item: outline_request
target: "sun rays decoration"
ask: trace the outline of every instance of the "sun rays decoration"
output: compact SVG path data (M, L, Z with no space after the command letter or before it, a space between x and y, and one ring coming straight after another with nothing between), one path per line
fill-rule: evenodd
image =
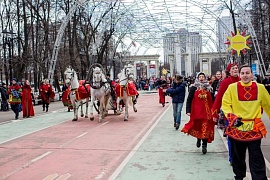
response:
M251 35L245 36L246 32L245 29L240 35L240 31L238 29L236 34L232 32L231 31L232 37L227 36L227 40L229 40L224 44L226 44L230 45L227 50L232 50L232 55L234 55L237 51L237 55L240 56L240 52L241 52L245 55L247 53L245 49L251 49L248 46L248 44L251 44L252 42L248 40L247 40L250 36Z

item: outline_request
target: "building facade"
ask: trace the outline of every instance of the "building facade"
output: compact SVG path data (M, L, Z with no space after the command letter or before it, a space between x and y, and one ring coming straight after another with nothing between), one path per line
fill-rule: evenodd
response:
M179 31L172 33L166 34L166 35L163 39L164 61L164 65L169 63L170 69L169 67L171 75L175 74L179 74L183 75L188 76L194 75L196 71L196 67L199 65L199 61L198 54L202 52L202 36L197 32L189 32L188 30L184 29L180 29ZM188 53L189 55L187 60L184 59L184 53Z

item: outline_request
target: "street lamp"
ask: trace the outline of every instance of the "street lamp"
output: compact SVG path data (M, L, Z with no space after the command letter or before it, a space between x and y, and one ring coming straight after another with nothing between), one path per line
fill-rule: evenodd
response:
M13 35L16 33L13 33L12 29L9 31L8 32L5 28L2 32L4 35L5 33L5 37L3 37L3 44L5 49L6 45L8 45L9 51L9 57L8 61L9 67L9 74L10 84L12 81L12 63L11 65L12 61L12 53L11 51L13 47Z

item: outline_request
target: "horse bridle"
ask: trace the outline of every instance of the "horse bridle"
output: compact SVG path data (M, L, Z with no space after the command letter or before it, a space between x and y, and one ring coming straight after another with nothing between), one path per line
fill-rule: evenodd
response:
M94 81L90 82L90 86L94 89L99 89L106 83L102 82L102 78L101 79L99 82L92 82ZM99 83L99 86L93 85L93 83ZM102 74L100 71L99 74L101 74L101 76L103 75ZM94 75L93 74L93 76L94 76Z
M134 73L128 73L127 75L127 69L129 68L124 68L124 71L126 78L123 79L119 81L119 83L123 81L127 80L129 80L130 76L130 75L134 75ZM129 81L127 81L126 85L128 82Z
M69 83L71 82L74 77L74 71L71 70L71 72L67 72L71 74L71 77L67 78L65 74L65 79L69 79L70 82ZM75 88L71 89L71 91L73 91L77 89L78 88Z

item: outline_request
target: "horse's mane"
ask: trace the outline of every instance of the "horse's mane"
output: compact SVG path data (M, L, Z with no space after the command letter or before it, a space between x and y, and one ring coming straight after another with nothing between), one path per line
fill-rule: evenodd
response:
M68 72L72 71L76 73L76 71L70 66L68 66L64 72L64 75L67 71Z
M124 73L124 69L129 68L133 70L134 72L134 66L130 64L127 65L126 64L122 70L121 68L121 72L116 76L120 79L121 74Z

